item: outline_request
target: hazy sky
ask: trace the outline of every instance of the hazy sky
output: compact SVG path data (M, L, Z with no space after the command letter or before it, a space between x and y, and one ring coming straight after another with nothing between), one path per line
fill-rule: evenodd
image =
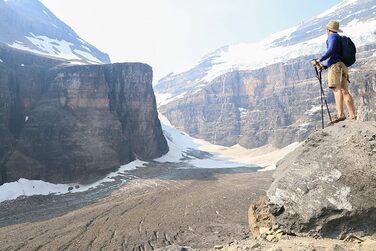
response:
M244 42L251 42L259 40L270 34L296 25L342 1L340 0L184 0L40 0L58 17L68 24L84 39L110 55L112 62L142 62L150 64L153 68L155 77L154 82L170 72L180 72L193 66L205 55L223 46Z

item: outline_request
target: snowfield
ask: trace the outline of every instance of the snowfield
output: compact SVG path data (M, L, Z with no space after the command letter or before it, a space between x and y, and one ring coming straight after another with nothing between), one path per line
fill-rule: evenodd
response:
M34 45L39 49L34 49L30 48L25 44L23 42L17 41L13 43L7 45L16 49L27 51L38 54L48 56L52 56L62 58L69 60L78 60L82 61L83 60L93 64L98 64L103 63L99 59L95 58L90 52L89 48L85 46L81 46L83 50L73 49L74 44L64 40L60 40L52 39L48 37L44 36L38 36L30 33L31 36L26 36L26 39L30 41Z

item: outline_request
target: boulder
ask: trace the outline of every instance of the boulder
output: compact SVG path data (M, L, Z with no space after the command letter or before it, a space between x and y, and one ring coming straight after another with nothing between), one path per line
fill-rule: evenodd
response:
M259 204L252 205L249 212L251 229L256 236L259 228L277 225L285 233L304 236L319 236L342 239L351 233L362 236L376 233L376 168L376 122L356 122L346 121L314 133L299 147L279 162L274 175L274 181L269 189L265 198L259 201ZM266 218L266 223L262 220L251 220ZM265 217L265 210L269 215Z

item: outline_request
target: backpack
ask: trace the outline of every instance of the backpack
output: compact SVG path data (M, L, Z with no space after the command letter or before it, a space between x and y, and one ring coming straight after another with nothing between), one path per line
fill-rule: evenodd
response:
M348 68L356 62L356 47L352 40L348 37L344 36L342 36L342 51L341 60Z

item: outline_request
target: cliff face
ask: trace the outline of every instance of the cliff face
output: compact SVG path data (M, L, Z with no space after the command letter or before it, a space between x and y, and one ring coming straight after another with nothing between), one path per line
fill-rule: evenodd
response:
M143 64L127 64L76 66L63 66L60 61L51 60L3 48L0 52L0 73L0 106L0 139L2 143L0 151L1 167L1 183L14 181L20 178L35 179L61 183L75 181L85 183L92 181L117 168L137 158L144 159L152 159L160 156L169 150L163 135L157 113L152 84L152 68Z
M216 144L230 146L238 143L249 148L257 147L267 144L272 144L278 147L282 147L294 142L303 140L313 131L321 127L321 111L320 88L313 69L309 62L312 57L301 57L290 61L276 64L256 70L248 71L235 71L218 77L201 89L188 92L176 100L161 106L160 110L178 129L182 130L195 137L202 138ZM355 98L356 105L359 110L360 118L364 120L375 120L376 71L375 72L376 58L372 55L375 51L374 46L359 48L358 61L356 66L352 67L350 89ZM326 86L326 72L323 72L324 86L327 97L329 103L334 104L332 92ZM325 118L328 123L328 117L325 110ZM334 105L330 109L334 113Z

